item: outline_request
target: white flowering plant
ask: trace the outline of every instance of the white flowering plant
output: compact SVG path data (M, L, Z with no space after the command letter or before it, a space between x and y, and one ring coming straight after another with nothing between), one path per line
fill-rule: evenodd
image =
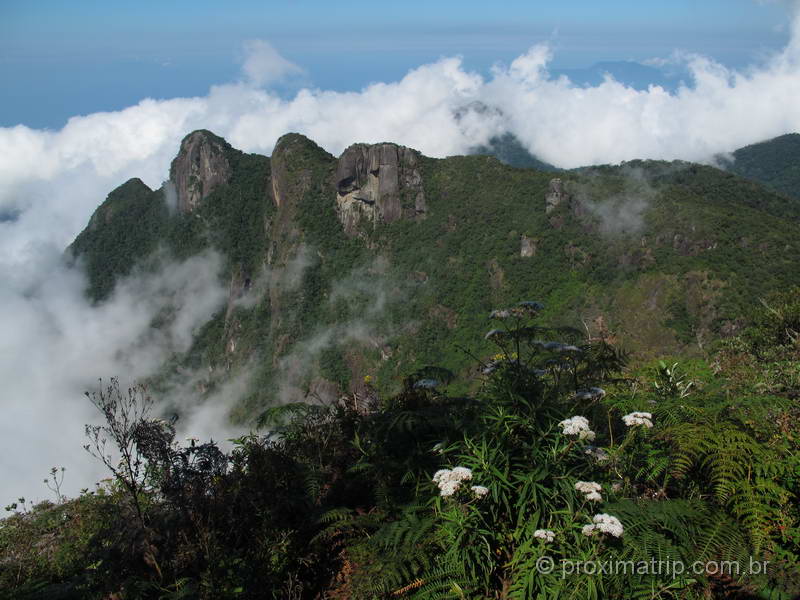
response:
M621 355L602 340L584 340L575 332L536 325L541 306L496 309L491 316L493 325L483 343L493 349L488 363L480 364L481 388L467 398L448 399L413 389L413 402L421 403L426 397L432 404L419 404L420 415L398 449L415 448L416 438L436 426L432 409L449 411L452 421L435 436L420 443L425 459L403 476L424 492L422 503L406 506L401 518L371 538L388 548L383 567L400 562L405 570L385 591L412 594L409 582L421 581L420 587L435 596L456 588L470 591L471 597L497 597L501 591L508 598L545 597L590 597L602 585L603 597L624 598L631 588L683 589L694 584L683 578L599 575L564 579L555 574L537 572L537 561L546 556L598 560L621 555L643 558L652 547L688 558L707 524L715 522L708 511L658 494L667 471L648 462L663 427L659 412L613 377L622 364Z
M480 370L487 378L479 395L474 425L458 444L440 444L442 465L429 476L434 489L429 498L435 511L446 563L472 565L476 577L490 587L502 579L509 578L512 590L543 590L555 583L547 577L535 577L535 562L548 547L561 553L589 554L607 552L606 548L623 542L623 517L608 512L621 523L617 530L604 521L595 523L592 518L620 499L610 483L614 443L607 436L607 419L595 420L608 391L598 385L607 371L593 363L602 352L581 340L576 332L558 330L569 339L558 341L546 340L555 330L531 324L543 307L535 304L493 311L491 318L498 325L488 331L485 341L500 348ZM595 527L596 535L581 535L587 522ZM482 485L474 485L478 476Z
M458 466L451 469L441 469L435 472L431 480L437 485L439 491L439 495L444 498L448 498L453 496L460 490L465 490L468 484L464 483L473 480L472 470L462 466ZM484 496L488 493L488 489L482 486L473 485L469 488L475 497L480 498Z

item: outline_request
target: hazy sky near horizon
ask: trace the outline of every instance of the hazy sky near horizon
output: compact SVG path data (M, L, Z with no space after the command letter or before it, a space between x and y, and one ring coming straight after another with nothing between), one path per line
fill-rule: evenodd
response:
M643 60L668 57L675 50L700 53L734 69L758 62L787 43L789 32L786 1L725 0L611 1L574 0L556 3L515 0L493 3L459 0L414 1L377 3L360 0L271 2L248 0L225 3L208 0L122 3L85 0L80 2L3 0L0 11L0 126L23 124L29 127L59 129L70 116L122 109L148 97L159 99L205 95L212 85L235 80L240 70L244 40L268 39L281 55L304 69L304 76L277 89L287 97L303 86L338 91L356 91L376 81L397 81L411 69L446 56L460 55L466 68L486 74L495 62L509 62L536 43L549 42L555 53L550 69L585 68L599 61Z

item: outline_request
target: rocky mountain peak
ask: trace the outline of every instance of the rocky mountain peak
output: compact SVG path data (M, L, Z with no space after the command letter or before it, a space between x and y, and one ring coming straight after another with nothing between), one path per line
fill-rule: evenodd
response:
M416 151L396 144L383 143L373 145L355 144L347 148L339 158L336 170L336 200L339 217L348 235L354 235L361 221L371 222L373 226L379 222L390 223L403 218L418 218L425 214L426 206L419 166L420 157Z
M177 193L177 204L180 211L187 213L192 212L204 198L205 198L217 187L228 182L232 173L232 168L228 158L230 147L225 140L206 130L198 130L189 134L182 140L179 153L173 161L170 170L170 180L173 184Z

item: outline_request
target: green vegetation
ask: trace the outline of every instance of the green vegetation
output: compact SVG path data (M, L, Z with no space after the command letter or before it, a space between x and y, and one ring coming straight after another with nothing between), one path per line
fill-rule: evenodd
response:
M631 367L619 347L568 328L543 326L541 305L529 301L493 312L486 338L495 350L475 355L481 384L468 396L448 392L457 383L445 368L425 367L406 377L399 394L382 398L367 381L366 392L329 404L294 404L269 409L260 420L272 433L241 437L229 455L202 441L174 444L174 423L153 418L148 392L140 386L125 393L114 383L92 399L107 419L105 427L89 428L90 444L107 438L123 455L110 481L78 498L21 508L0 523L0 587L9 598L221 598L721 598L739 594L778 599L795 597L800 590L800 479L797 410L799 308L796 289L768 300L741 335L719 344L709 358L677 363L665 361ZM588 569L617 562L634 566L595 572Z
M84 260L89 283L87 294L92 300L99 301L111 293L118 278L128 275L137 263L151 255L157 248L164 236L168 226L168 211L161 192L153 192L140 179L132 179L113 191L94 213L87 228L79 235L69 249L73 257L80 257Z
M787 600L800 594L799 461L796 399L800 398L797 205L782 195L718 169L681 162L641 161L558 173L567 196L552 212L544 211L553 172L511 167L487 155L418 160L427 209L419 218L374 224L363 220L355 237L346 236L335 210L336 159L301 134L280 139L272 159L223 146L233 173L189 214L169 213L162 194L133 179L112 193L70 249L87 266L90 298L103 303L120 277L212 249L223 257L222 281L232 300L195 334L191 349L173 357L160 374L126 396L113 385L95 399L109 426L89 433L127 449L129 460L108 482L78 498L31 507L21 501L0 525L0 588L15 598L720 598L742 593ZM232 417L257 429L226 454L210 441L174 445L174 423L155 420L148 394L157 400L192 374L202 374L200 394L211 394L229 379L246 371L251 383ZM711 564L738 560L740 572L561 573L562 565L612 560ZM553 574L536 571L543 555L556 561ZM770 568L750 574L750 558ZM534 296L545 304L518 302Z
M132 273L136 266L149 270L155 269L157 264L148 264L148 260L159 250L176 259L185 259L210 247L220 252L227 260L227 275L235 270L249 278L257 273L266 250L265 224L275 209L266 192L265 183L269 176L269 160L264 156L242 153L230 148L227 158L233 166L233 176L230 182L220 186L206 198L198 210L190 214L171 212L165 200L165 188L153 191L138 179L132 179L113 191L95 212L89 224L68 249L69 254L84 261L88 280L87 294L93 301L102 301L110 295L118 279Z
M733 160L722 159L723 165L731 171L741 176L761 183L779 192L789 198L800 199L800 134L794 133L780 136L773 139L736 150L733 154Z
M543 161L532 155L520 142L516 136L510 133L506 133L501 136L496 136L490 139L487 145L474 148L471 154L493 156L505 164L514 167L536 169L542 171L561 171L556 167Z
M483 329L482 315L494 306L532 295L547 301L547 314L593 332L608 331L639 358L675 353L701 357L713 339L736 331L739 318L766 292L800 284L796 227L800 209L781 195L718 169L683 162L635 161L619 166L601 166L559 173L570 198L548 214L543 207L552 173L510 167L486 155L419 160L427 207L424 218L377 225L363 224L357 237L347 237L337 217L334 186L336 159L301 134L283 136L273 158L244 154L222 143L233 175L190 214L168 214L161 193L130 182L112 194L71 248L88 266L90 296L100 302L109 295L117 278L138 268L155 269L146 259L160 248L162 256L184 259L213 247L226 261L221 284L248 301L221 311L198 334L188 354L176 357L165 372L174 373L177 367L214 370L206 389L214 390L217 378L246 365L256 370L253 386L236 417L248 422L256 411L276 401L287 364L302 364L301 373L292 385L302 397L321 378L343 391L357 390L364 375L371 375L381 393L398 393L404 374L434 362L460 374L459 392L473 390L469 359L461 352ZM530 257L520 255L523 238L531 245ZM280 182L282 202L272 196L275 183ZM314 356L303 356L309 341L314 340Z

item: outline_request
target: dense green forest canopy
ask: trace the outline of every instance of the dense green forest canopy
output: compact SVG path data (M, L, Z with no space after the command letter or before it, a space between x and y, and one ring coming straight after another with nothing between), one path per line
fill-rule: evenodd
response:
M392 144L351 147L338 159L298 133L281 137L271 157L242 153L208 131L187 135L167 183L156 191L134 178L112 192L65 255L87 273L87 296L96 304L111 303L120 280L163 272L170 264L208 253L218 254L228 301L158 373L126 390L123 373L86 399L98 407L105 423L87 428L87 448L108 466L111 478L73 499L61 496L59 470L48 478L55 502L13 502L0 526L0 598L695 598L758 597L788 600L800 594L798 408L800 335L798 207L778 181L791 181L792 161L767 169L772 153L739 152L733 172L685 162L641 161L556 172L525 158L516 139L495 139L485 154L434 159ZM176 440L176 421L160 418L175 384L191 382L201 400L242 373L250 379L231 416L250 431L225 452L213 440ZM685 570L585 573L575 565L681 563ZM153 320L153 328L166 327L177 311L166 305ZM104 442L119 452L121 463L101 451ZM781 155L792 138L772 140Z
M339 161L302 135L284 135L271 158L239 152L210 132L198 132L221 146L232 176L208 194L191 213L166 208L167 186L152 192L135 179L113 192L69 250L88 269L90 297L99 303L107 299L120 275L163 268L165 261L186 259L208 249L219 252L225 265L220 284L231 290L232 300L200 331L187 355L175 357L176 366L235 369L256 360L261 364L246 406L261 407L275 401L276 365L303 355L310 339L325 339L292 387L355 390L365 375L373 376L380 391L396 392L405 374L433 362L464 375L470 362L456 350L482 332L482 316L494 306L533 296L545 300L547 314L596 333L611 331L635 356L650 357L674 351L698 356L713 338L736 331L742 314L766 292L800 283L796 229L800 207L765 187L711 167L682 162L642 161L558 173L511 167L485 155L432 159L419 155L415 167L427 207L415 217L387 223L362 221L353 236L342 226L335 179ZM562 183L561 202L547 208L555 174Z
M747 146L733 152L731 159L722 158L722 164L731 171L743 177L757 181L795 200L800 199L800 133L787 134L764 142Z

